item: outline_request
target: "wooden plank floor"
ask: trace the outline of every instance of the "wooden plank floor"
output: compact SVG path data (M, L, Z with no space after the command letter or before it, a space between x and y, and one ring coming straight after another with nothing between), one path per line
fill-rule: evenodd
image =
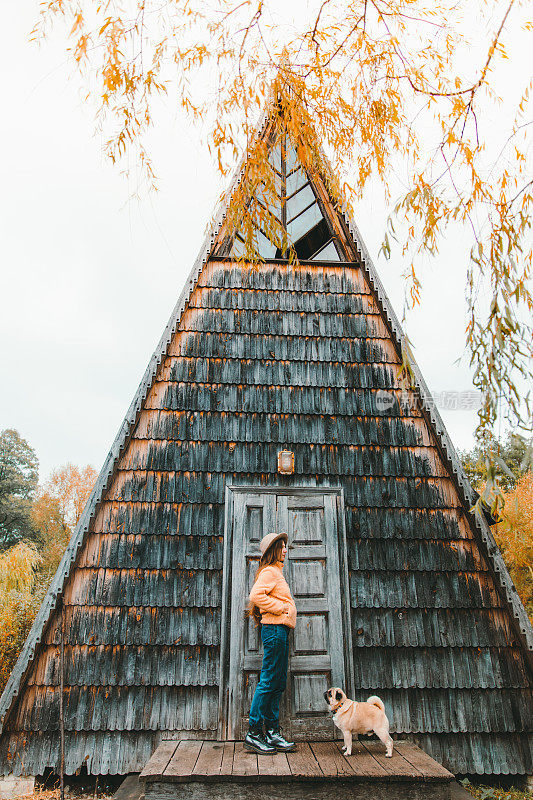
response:
M352 755L346 758L341 751L342 741L298 742L296 751L288 754L280 753L269 756L259 756L244 749L242 742L224 742L193 740L183 740L178 742L165 741L161 743L140 775L140 780L166 782L196 782L229 781L233 782L314 780L373 781L447 782L453 780L453 775L414 744L406 741L395 742L392 758L386 758L383 745L375 741L354 742Z

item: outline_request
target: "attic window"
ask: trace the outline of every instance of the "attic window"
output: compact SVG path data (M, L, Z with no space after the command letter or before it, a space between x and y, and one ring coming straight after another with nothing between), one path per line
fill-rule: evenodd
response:
M295 148L290 144L285 151L278 142L271 150L267 160L271 166L277 201L273 201L271 196L267 198L264 181L258 188L250 203L254 203L257 217L252 245L255 252L263 259L288 259L288 250L292 248L299 259L312 260L337 261L342 260L342 250L323 214L312 184L305 170L299 161ZM232 241L219 253L236 259L245 255L245 233L239 229L234 235ZM279 245L283 241L287 241L287 251L283 252ZM277 243L270 242L269 229L271 238L277 239ZM271 232L277 229L276 235Z
M337 250L336 246L333 240L330 240L324 247L313 255L309 257L311 261L312 260L320 260L331 261L339 260L339 254Z
M293 219L300 214L307 208L316 203L316 199L313 191L309 183L307 184L290 196L287 197L286 204L287 219Z
M308 180L307 175L302 166L300 167L287 176L286 181L286 188L287 196L291 196L300 189L301 189Z

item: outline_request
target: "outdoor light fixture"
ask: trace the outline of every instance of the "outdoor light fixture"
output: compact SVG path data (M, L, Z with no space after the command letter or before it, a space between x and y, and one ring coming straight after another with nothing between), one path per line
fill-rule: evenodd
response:
M289 475L294 473L294 453L290 451L286 450L278 451L278 473L283 474Z

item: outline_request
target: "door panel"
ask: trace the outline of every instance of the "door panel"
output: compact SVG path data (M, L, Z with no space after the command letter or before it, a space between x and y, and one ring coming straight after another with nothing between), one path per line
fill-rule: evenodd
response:
M324 691L331 686L345 686L344 643L342 626L339 560L339 542L336 497L333 493L314 492L306 495L282 495L277 498L277 529L288 531L290 548L288 563L284 570L297 606L298 615L294 633L290 638L289 673L285 702L285 717L289 735L297 737L308 732L315 736L333 738L333 728L323 697Z
M324 691L329 688L326 678L325 673L312 675L304 674L295 675L293 679L294 691L294 715L307 715L311 714L319 716L324 714Z
M329 651L329 645L328 626L324 615L310 614L301 614L299 622L294 632L294 640L293 644L294 654L300 654L304 655L315 654L327 654Z
M229 652L227 738L243 738L247 728L250 703L258 680L262 659L262 646L258 629L250 619L244 619L244 612L259 560L259 540L270 531L288 531L289 551L284 567L284 572L297 606L297 627L290 635L289 671L287 687L282 700L281 722L288 735L295 738L334 738L334 729L323 698L324 691L331 685L347 686L345 660L353 657L346 645L350 637L343 624L343 607L346 589L340 567L339 547L344 528L339 523L339 492L312 489L295 493L232 490L232 505L227 518L226 541L229 552L225 567L232 577L224 580L229 621L226 648Z
M230 594L229 676L228 719L228 738L242 738L247 726L247 716L261 667L262 647L258 629L251 618L245 617L249 593L254 581L259 558L259 541L268 533L276 529L276 495L269 493L240 493L234 493L232 508L231 580L225 582L226 589Z

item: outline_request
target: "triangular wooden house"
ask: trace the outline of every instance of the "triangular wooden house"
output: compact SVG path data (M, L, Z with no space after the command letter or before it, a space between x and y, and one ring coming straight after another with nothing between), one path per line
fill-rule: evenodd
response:
M0 774L43 774L47 768L60 771L60 631L63 618L65 769L69 775L85 766L91 774L122 774L141 770L160 741L167 738L239 739L242 735L261 657L256 632L242 616L261 537L272 530L287 530L292 544L287 574L299 608L298 625L291 641L290 673L283 712L284 730L293 737L334 738L323 697L325 687L341 684L357 700L377 693L385 702L395 737L409 737L455 773L532 774L532 629L486 522L469 513L474 495L416 364L412 403L401 403L402 332L356 227L329 194L327 168L303 169L296 146L284 135L283 119L269 118L257 136L269 145L274 182L279 184L278 220L299 259L296 263L258 231L256 243L264 262L254 267L238 259L245 244L221 213L199 256L102 469L95 488L0 701ZM278 452L294 453L294 474L278 473Z

